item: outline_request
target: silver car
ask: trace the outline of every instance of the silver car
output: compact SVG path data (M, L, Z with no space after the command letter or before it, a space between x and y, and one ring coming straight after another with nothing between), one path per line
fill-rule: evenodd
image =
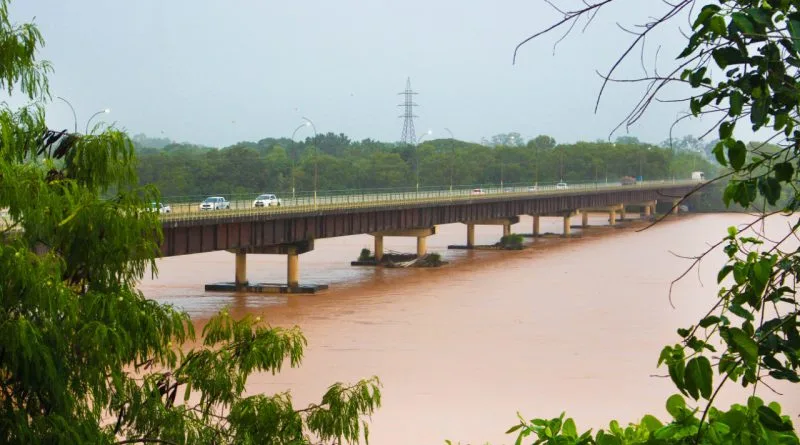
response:
M208 197L200 204L199 208L201 211L208 210L219 210L230 209L230 202L223 197Z
M281 199L277 198L275 194L260 194L253 203L253 207L261 207L280 206L282 203Z

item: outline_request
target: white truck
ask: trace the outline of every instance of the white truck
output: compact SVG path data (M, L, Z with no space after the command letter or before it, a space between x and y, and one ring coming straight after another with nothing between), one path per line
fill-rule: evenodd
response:
M705 181L705 179L704 172L697 171L691 173L691 179L697 181Z

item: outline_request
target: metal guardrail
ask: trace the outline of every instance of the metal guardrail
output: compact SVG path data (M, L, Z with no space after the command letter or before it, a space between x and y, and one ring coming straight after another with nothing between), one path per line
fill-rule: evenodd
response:
M700 184L698 180L657 180L639 182L632 185L622 185L618 183L604 183L597 182L571 183L565 188L552 184L534 186L488 187L411 191L374 191L346 194L331 194L313 196L309 194L293 198L283 198L280 206L260 207L253 207L254 196L250 199L239 199L227 202L231 208L222 210L200 210L200 200L193 202L171 203L168 197L162 198L162 202L172 208L170 213L160 215L163 221L178 221L254 215L287 214L334 210L359 209L391 205L405 205L447 203L499 198L503 196L516 197L547 195L546 196L578 194L590 191L621 189L649 189L663 187L673 187Z

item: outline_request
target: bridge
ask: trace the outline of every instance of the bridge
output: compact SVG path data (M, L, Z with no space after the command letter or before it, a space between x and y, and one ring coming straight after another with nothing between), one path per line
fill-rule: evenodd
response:
M582 215L582 226L588 226L588 212L608 212L610 224L615 224L618 214L624 216L626 207L635 206L641 209L644 216L654 214L657 201L670 203L672 211L677 212L679 202L690 192L702 184L696 181L651 181L630 185L596 183L572 185L567 189L557 189L553 186L508 189L365 194L323 197L294 202L279 207L249 208L249 201L240 208L212 211L200 211L197 205L183 207L178 211L162 216L163 240L161 247L162 257L226 250L235 254L234 282L207 286L207 290L240 290L286 292L314 292L316 288L299 286L299 255L312 250L316 239L362 234L374 235L374 251L377 261L383 257L383 238L387 236L412 236L417 238L417 256L427 254L427 237L435 234L437 224L462 223L466 225L466 248L474 248L474 226L483 224L502 225L504 235L510 234L510 225L518 222L520 215L533 215L533 236L540 235L539 224L541 216L555 216L563 218L564 236L570 236L571 218ZM285 284L251 286L247 279L246 260L248 254L287 254L287 279Z

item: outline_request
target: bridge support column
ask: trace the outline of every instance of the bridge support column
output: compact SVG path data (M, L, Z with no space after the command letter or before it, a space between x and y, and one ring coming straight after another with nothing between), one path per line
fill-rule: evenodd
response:
M652 216L655 212L656 201L649 201L641 204L643 209L642 216L644 218L648 218Z
M682 200L674 200L673 203L672 213L676 215L679 213L679 205L681 201Z
M538 215L534 215L533 218L533 236L535 237L540 235L540 216Z
M296 289L299 285L299 255L295 247L289 247L287 253L287 286L291 289Z
M383 259L384 251L383 235L374 235L374 256L376 261L379 262Z
M470 249L488 247L495 248L495 245L487 246L475 246L474 231L476 225L498 225L503 227L503 236L507 236L511 234L511 225L519 222L519 216L510 217L491 219L467 221L461 222L467 226L467 245L451 245L447 247L450 249Z
M245 287L248 285L247 274L246 261L247 255L246 251L240 250L235 252L235 286L237 290Z
M571 225L570 227L571 214L568 214L563 217L563 236L568 238L571 234Z
M384 237L417 237L417 256L420 257L427 254L427 237L436 234L436 226L432 227L402 230L398 230L378 232L372 234L375 238L375 258L378 262L383 258L384 254L383 241Z
M621 220L625 220L626 218L626 214L625 205L623 204L621 204L619 209L620 213L620 218Z
M609 225L612 226L616 225L616 220L617 218L615 209L610 209L609 212Z
M299 280L299 255L314 250L314 239L291 243L251 247L245 247L227 250L235 255L236 273L234 282L211 283L205 285L205 291L220 291L224 292L239 291L245 291L255 293L315 293L329 287L323 284L316 284L300 285ZM248 254L270 254L287 255L287 277L285 283L248 282L246 272L246 258Z
M588 211L584 211L581 211L582 223L582 227L585 228L589 226L588 218L589 214Z
M418 236L417 239L417 257L422 257L426 255L427 253L427 236Z

